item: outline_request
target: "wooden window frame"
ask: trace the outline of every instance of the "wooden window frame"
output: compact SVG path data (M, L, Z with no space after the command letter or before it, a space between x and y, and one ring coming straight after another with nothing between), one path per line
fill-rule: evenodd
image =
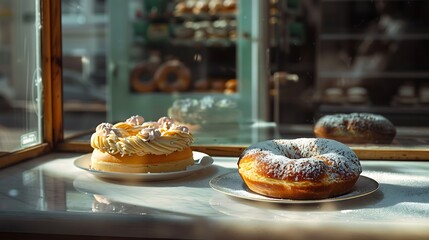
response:
M62 89L62 47L61 14L61 0L41 0L40 4L41 8L40 10L42 26L41 31L41 46L43 94L43 139L42 143L19 151L9 153L0 157L0 168L5 167L18 162L46 154L54 151L67 152L76 152L87 153L92 150L89 143L85 143L64 139L63 118ZM416 149L404 147L379 147L375 148L359 147L352 146L351 148L355 151L359 158L365 160L421 160L425 161L429 160L429 148L420 148ZM215 156L227 156L238 157L247 146L235 146L200 145L192 147L194 150L203 152Z

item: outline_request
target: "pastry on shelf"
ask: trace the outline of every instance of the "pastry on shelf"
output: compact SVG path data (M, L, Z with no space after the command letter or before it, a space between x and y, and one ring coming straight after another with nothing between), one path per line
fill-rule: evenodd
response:
M322 101L327 104L338 105L340 105L344 103L344 90L341 88L335 87L331 87L324 90L323 97Z
M224 93L227 94L232 94L237 92L238 88L238 86L237 79L229 79L225 84L225 88Z
M356 104L363 105L369 103L369 96L368 91L366 88L360 87L350 87L352 88L348 88L346 92L346 98L348 103L352 104Z
M423 85L420 87L419 94L419 102L424 104L428 104L429 102L429 85Z
M410 83L405 83L399 87L397 95L395 96L393 101L394 105L414 105L418 104L419 100L419 99L416 92L414 84Z
M200 0L196 2L192 10L193 13L198 15L199 14L208 14L210 10L209 5L209 1L207 0Z
M178 15L191 14L193 13L193 9L195 5L195 1L193 0L187 0L185 1L181 1L176 4L174 11L175 14Z

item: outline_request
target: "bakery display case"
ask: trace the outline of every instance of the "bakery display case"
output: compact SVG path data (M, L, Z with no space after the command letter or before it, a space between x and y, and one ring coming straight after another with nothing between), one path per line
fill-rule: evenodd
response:
M103 3L107 10L106 31L106 118L90 118L97 123L103 120L116 122L135 114L141 114L151 120L184 109L193 117L186 119L184 112L174 115L192 126L197 122L207 125L208 120L221 122L222 128L212 124L212 130L202 134L198 131L197 145L216 144L222 152L230 146L246 145L260 139L276 137L290 138L305 137L314 137L314 125L321 116L333 113L361 112L383 114L397 126L397 138L390 144L359 144L352 147L363 156L377 156L382 158L388 153L421 151L416 157L421 158L426 144L425 117L425 104L416 108L398 104L396 94L386 104L388 97L383 96L376 86L372 91L374 96L370 96L368 86L362 82L379 83L380 76L388 76L392 85L397 79L405 84L398 93L406 95L413 91L425 92L410 85L409 81L399 76L424 76L424 66L415 62L419 55L415 50L406 47L402 50L415 57L407 58L407 65L418 68L386 70L379 73L361 72L352 69L352 63L344 65L343 58L350 62L358 61L357 52L361 45L366 46L371 41L376 44L375 49L386 42L400 40L410 41L425 47L425 34L420 31L426 20L417 10L425 8L425 4L419 1L389 3L387 8L383 3L368 1L322 1L319 5L311 1L216 1L135 1L120 4L114 1ZM417 30L413 33L393 37L384 33L371 33L373 26L387 21L380 9L399 10L404 3L406 12L401 15L416 16L412 23ZM330 12L333 6L344 10L337 14L343 19L342 24L335 24L335 15ZM397 63L398 56L388 54L383 57ZM239 131L229 131L236 126L232 119L239 119ZM215 106L218 102L222 104L209 113L207 106ZM370 80L361 81L362 74L369 74ZM87 142L91 131L81 138ZM407 120L408 115L418 116L411 121ZM70 137L70 142L82 139ZM221 112L229 115L223 118ZM404 102L412 102L413 97ZM239 154L241 148L233 153ZM334 61L343 61L342 65Z
M186 98L193 98L198 99L206 95L210 95L232 99L237 99L237 87L232 86L237 83L237 43L235 37L237 29L237 11L238 5L236 1L228 1L231 6L227 8L223 1L209 1L180 1L133 1L126 4L121 4L110 2L109 9L115 9L110 16L110 38L111 46L109 64L115 70L108 75L111 83L109 119L115 120L120 119L135 112L141 112L149 118L157 118L167 115L168 110L173 104L174 100ZM118 45L122 45L123 50L118 51ZM241 95L246 91L240 89Z
M80 118L86 123L85 128L90 128L104 119L115 121L137 112L129 109L142 109L154 118L166 114L175 101L188 98L200 99L207 95L224 98L236 102L243 112L240 122L266 121L275 123L283 137L313 136L312 127L316 120L325 114L360 112L378 113L387 117L401 128L399 132L405 136L398 144L412 145L425 141L423 131L427 117L425 75L425 56L421 54L427 46L424 26L427 18L420 12L428 7L421 1L397 1L383 5L372 1L322 1L320 5L307 1L275 1L244 3L237 1L130 1L120 6L103 1L85 2L77 1L63 1L63 11L64 103L66 133L72 135L81 129L73 122ZM258 21L256 25L248 19L251 14L255 14L265 21ZM77 19L84 19L85 24L75 27ZM332 8L342 9L341 13L331 14ZM342 19L341 24L334 24L337 17ZM408 115L417 116L411 121L407 120ZM72 9L80 5L79 11ZM398 9L405 10L398 14Z

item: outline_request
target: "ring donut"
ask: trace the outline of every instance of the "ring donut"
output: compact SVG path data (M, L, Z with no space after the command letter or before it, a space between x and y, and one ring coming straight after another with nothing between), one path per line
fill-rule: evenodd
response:
M249 189L259 194L270 197L276 198L299 199L307 200L314 199L320 199L338 196L350 192L358 179L362 170L359 159L353 151L347 146L334 140L319 138L298 138L300 139L288 140L284 139L272 140L256 143L248 147L239 158L238 165L238 171L241 177Z
M140 63L134 67L131 73L130 79L132 89L138 92L152 92L155 90L156 86L155 82L152 78L148 79L150 80L142 81L142 79L145 75L150 75L154 72L150 70L149 65L150 64L144 63Z
M188 68L181 62L177 60L169 60L160 66L155 73L154 77L156 85L161 91L168 92L174 92L183 91L187 90L190 86L191 82L191 74Z
M369 113L352 113L348 114L342 113L326 115L317 120L313 130L316 137L333 139L343 143L358 144L391 144L396 135L396 127L388 119L381 115Z

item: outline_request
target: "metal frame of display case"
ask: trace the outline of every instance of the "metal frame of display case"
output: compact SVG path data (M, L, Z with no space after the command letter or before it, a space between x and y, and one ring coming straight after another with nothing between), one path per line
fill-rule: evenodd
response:
M0 167L5 167L12 164L46 154L54 151L73 152L91 152L90 144L78 142L72 140L64 139L63 129L62 88L62 68L61 64L62 58L61 14L61 0L41 0L42 34L42 55L43 99L43 142L35 146L7 154L0 157ZM365 160L429 160L429 148L388 147L381 146L372 148L353 146L351 148L355 151L360 159ZM246 146L236 146L204 145L192 147L194 150L205 152L211 155L220 156L239 156Z

